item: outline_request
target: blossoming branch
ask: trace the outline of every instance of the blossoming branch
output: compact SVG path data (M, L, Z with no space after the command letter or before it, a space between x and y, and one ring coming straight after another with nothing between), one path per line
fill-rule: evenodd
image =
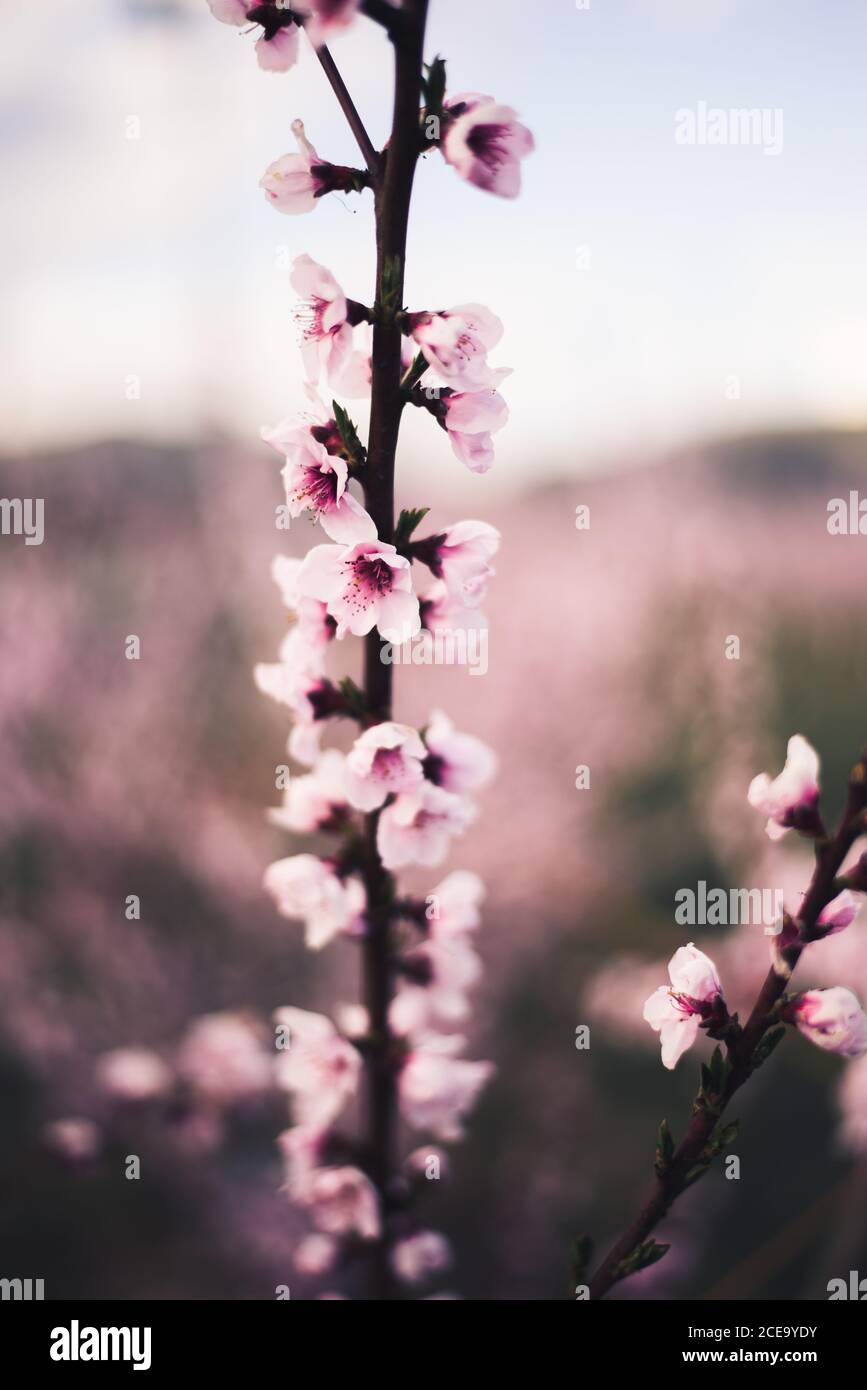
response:
M718 1042L710 1063L704 1066L691 1120L678 1146L665 1119L660 1126L653 1187L636 1219L608 1253L587 1285L583 1282L592 1254L592 1242L585 1235L576 1242L574 1274L579 1298L601 1299L617 1282L662 1259L670 1246L652 1240L652 1233L681 1193L702 1177L737 1134L737 1123L722 1125L721 1118L733 1096L768 1058L791 1025L817 1047L850 1059L867 1053L867 1017L853 992L841 986L790 993L790 981L802 955L824 939L851 926L860 908L854 893L867 893L867 852L848 869L844 864L858 839L867 832L867 749L851 771L845 808L835 832L827 831L820 811L819 758L806 739L797 734L789 740L786 765L774 780L764 773L754 778L747 792L749 804L766 818L766 834L775 842L793 830L814 842L815 870L800 903L787 910L771 946L771 966L745 1024L729 1011L718 971L712 960L691 943L677 950L669 965L669 985L662 985L645 1001L644 1018L660 1036L662 1064L672 1070L702 1032Z
M208 0L216 19L256 31L255 52L262 69L283 73L296 64L303 28L353 132L364 163L358 169L332 163L316 149L300 119L291 124L297 150L281 154L266 168L260 186L277 212L309 214L328 193L373 194L377 261L373 303L351 298L333 272L307 254L296 257L291 271L308 401L307 412L261 432L284 460L285 505L278 509L278 526L308 514L328 537L300 560L278 555L271 571L292 622L274 663L256 667L258 688L292 711L289 754L307 770L291 777L272 822L294 835L327 835L334 845L327 854L295 853L268 866L264 883L283 916L303 922L306 945L316 951L339 939L359 950L362 998L332 1019L291 1006L276 1011L278 1082L292 1099L292 1125L280 1138L289 1195L310 1215L311 1231L295 1254L300 1268L320 1276L358 1255L366 1263L366 1296L383 1299L444 1269L450 1257L444 1236L417 1227L413 1202L428 1179L440 1177L446 1157L436 1145L461 1138L464 1119L492 1072L491 1064L463 1059L464 1038L452 1030L464 1020L482 967L472 944L484 888L475 873L452 871L422 899L400 892L395 872L408 866L436 868L477 813L472 798L494 774L495 757L476 737L456 731L446 714L434 710L421 730L394 719L390 647L418 635L477 629L500 535L484 521L462 520L434 534L418 535L425 506L394 513L395 459L402 411L410 403L432 415L461 463L481 474L494 462L493 435L507 420L507 408L498 388L509 372L487 360L503 335L502 323L484 306L466 302L447 309L407 309L403 303L407 228L415 169L421 153L435 147L460 178L500 197L515 197L532 138L512 109L479 92L447 96L444 60L423 61L427 0L407 0L403 5L342 0L294 5ZM326 44L353 26L359 13L384 26L394 50L394 118L385 150L376 151ZM350 636L364 639L364 685L329 677L325 661ZM337 720L350 721L357 731L348 753L321 741ZM341 1134L335 1127L355 1095L362 1095L360 1135ZM371 401L366 444L341 398ZM399 1160L400 1122L426 1136L424 1144ZM418 587L418 571L430 573L428 588Z

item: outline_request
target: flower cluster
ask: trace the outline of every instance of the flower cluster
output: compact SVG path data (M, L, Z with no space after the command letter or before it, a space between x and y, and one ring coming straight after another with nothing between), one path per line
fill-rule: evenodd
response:
M867 1015L852 990L839 986L789 993L788 986L803 954L823 969L814 943L848 930L859 913L857 894L867 892L867 854L850 864L850 853L867 831L867 748L850 771L846 803L835 831L826 830L820 806L819 757L803 736L790 738L786 763L777 778L762 774L751 780L747 801L766 818L766 835L775 842L793 828L814 843L813 875L792 912L784 903L771 947L771 964L745 1023L730 1010L715 963L692 943L677 950L669 964L669 985L657 988L644 1003L643 1018L660 1036L663 1065L672 1070L702 1031L718 1043L708 1063L703 1065L689 1125L677 1144L666 1119L659 1126L652 1190L635 1218L583 1284L593 1243L584 1235L575 1244L575 1276L589 1299L602 1299L617 1282L657 1263L671 1247L650 1238L677 1198L703 1176L738 1134L738 1122L725 1123L722 1116L738 1091L766 1061L791 1025L816 1046L839 1057L864 1059L849 1070L844 1088L845 1139L854 1149L863 1146L863 1127L850 1111L863 1095L863 1069L867 1062Z
M445 161L463 179L488 192L508 199L518 196L521 186L521 161L534 151L533 134L519 121L516 110L478 91L445 96L443 63L436 59L424 84L427 102L421 114L426 142L440 149ZM359 10L359 0L303 0L290 4L282 0L206 0L213 14L221 22L237 27L249 26L262 30L254 46L259 66L274 73L291 70L299 58L299 32L302 26L313 47L318 50L351 27ZM301 137L299 155L290 154L272 164L262 182L268 194L284 212L294 213L312 210L307 200L337 189L358 191L357 185L331 181L326 171L337 167L320 160L312 146ZM384 0L395 8L385 19L400 25L400 7L392 0Z
M212 13L221 22L238 27L253 26L262 30L254 46L260 68L273 72L286 72L294 66L299 57L299 30L303 26L314 47L320 47L352 24L359 7L359 0L304 0L290 5L282 0L206 0Z
M426 535L415 535L427 508L384 513L366 449L341 399L364 399L392 413L395 437L404 405L426 409L446 433L454 454L474 473L493 464L493 437L509 414L498 389L509 370L488 362L504 331L500 320L484 306L469 302L447 309L407 310L401 306L402 251L385 257L373 306L351 299L332 272L308 255L296 256L291 269L308 405L303 413L262 430L263 440L281 456L285 501L277 510L281 530L303 515L321 526L326 538L300 559L277 556L271 571L292 623L274 662L255 667L257 686L292 712L288 754L303 769L291 775L270 822L293 835L329 836L327 853L296 852L269 865L263 881L280 914L303 924L306 946L317 951L342 938L362 951L363 1002L336 1010L334 1019L291 1006L276 1010L277 1083L290 1099L291 1125L280 1137L288 1193L310 1215L312 1230L295 1253L299 1269L322 1276L358 1243L373 1243L386 1256L391 1278L412 1286L442 1271L451 1257L440 1234L415 1228L408 1213L421 1179L440 1176L445 1156L433 1145L461 1139L464 1121L492 1072L492 1064L465 1059L461 1026L482 966L473 944L484 889L476 874L453 870L423 898L399 893L394 873L405 868L436 869L478 813L474 799L496 771L494 753L436 709L420 729L391 716L391 680L333 681L326 668L339 644L349 637L368 638L368 659L425 632L486 626L482 609L501 537L484 521L463 520ZM534 144L512 109L476 92L448 99L443 61L408 75L418 94L418 121L394 130L385 153L373 151L341 84L332 83L366 159L364 170L335 165L320 156L299 120L292 125L298 149L271 162L260 183L273 207L286 214L310 213L327 193L377 191L377 228L382 232L383 171L401 142L411 163L433 146L464 181L506 198L519 192L521 162ZM328 75L334 65L321 46L365 11L397 37L412 31L420 46L423 8L307 0L303 5L208 0L218 20L261 26L256 48L260 66L284 71L295 63L303 27ZM337 1129L361 1092L382 1096L383 1084L397 1118L426 1141L397 1167L374 1119L359 1141ZM378 387L373 344L378 331L389 336L394 379ZM352 744L323 746L323 736L340 718L356 725ZM418 571L432 576L425 590L413 581Z
M261 1020L240 1012L220 1012L194 1018L178 1042L164 1055L145 1045L122 1045L98 1056L93 1075L103 1102L99 1121L83 1116L71 1116L49 1123L43 1136L49 1148L68 1161L78 1163L96 1159L126 1113L156 1121L165 1140L179 1153L198 1156L215 1150L223 1140L233 1114L263 1103L275 1090L275 1058Z
M308 743L310 770L289 778L281 806L270 811L271 822L295 834L331 833L337 846L329 856L300 852L269 865L264 882L282 916L303 921L306 945L316 951L339 937L363 940L368 929L362 817L376 815L376 852L386 871L413 865L432 867L443 862L452 840L476 815L472 797L495 772L494 754L476 737L456 731L445 713L434 711L422 731L389 719L366 725L346 753L333 746L316 752ZM451 872L424 899L394 898L391 920L405 931L402 947L394 953L393 967L402 982L390 1005L391 1058L402 1117L407 1126L441 1142L460 1139L463 1120L493 1070L490 1064L462 1058L463 1038L440 1030L461 1022L469 1013L468 996L482 969L471 939L478 925L483 886L474 873ZM342 1241L377 1239L382 1233L381 1199L351 1142L336 1135L333 1127L361 1086L364 1054L370 1043L367 1012L361 1006L340 1011L340 1029L324 1016L295 1008L278 1009L274 1022L285 1031L285 1050L279 1054L277 1081L291 1098L293 1126L281 1136L288 1194L309 1211L315 1231L296 1252L300 1269L322 1274L336 1261ZM319 656L325 641L358 629L337 588L314 600L302 580L315 549L304 562L275 560L274 573L282 592L300 600L295 624L281 654L283 668L257 667L259 687L291 704L286 692L298 690L297 673L307 669L325 687ZM433 1273L433 1251L442 1256L442 1238L429 1231L394 1243L391 1260L396 1277L415 1283L418 1263ZM301 724L318 730L326 720L314 697L299 716ZM375 611L362 630L377 622L383 635L392 630L382 609L381 586L374 587ZM361 545L316 548L353 562L360 555L377 554ZM297 724L289 745L298 757ZM284 668L297 658L294 674Z
M644 1018L660 1035L663 1065L672 1070L703 1029L712 1037L726 1038L731 1026L716 965L691 943L675 952L669 965L669 985L658 988L644 1004ZM776 842L792 828L815 840L825 834L819 810L819 756L803 736L794 735L789 741L785 766L775 779L763 773L753 779L747 793L749 804L767 818L766 834ZM867 1015L850 989L835 987L782 996L777 1005L777 1020L795 1025L802 1035L822 1049L850 1058L867 1053ZM794 949L798 956L806 944L847 929L857 917L861 905L851 890L867 891L867 878L860 872L860 861L854 872L833 881L828 900L817 909L813 923L800 920L807 894L793 913L786 912L772 950L773 966L782 978L791 974L794 963L786 954ZM862 828L855 819L852 835Z
M310 404L309 412L262 431L264 439L287 457L285 477L291 517L310 509L333 539L343 539L333 531L335 511L352 505L346 481L360 472L363 462L361 451L327 411L317 391L318 386L354 400L369 397L371 384L371 309L348 298L331 271L303 253L294 260L289 281L300 297L295 312ZM502 338L503 324L484 306L466 303L450 309L401 314L406 401L430 412L447 434L454 454L473 472L487 472L494 460L493 435L507 423L508 406L497 388L510 373L510 368L490 366L488 353ZM368 539L372 527L356 512L353 539ZM264 181L275 178L269 170Z

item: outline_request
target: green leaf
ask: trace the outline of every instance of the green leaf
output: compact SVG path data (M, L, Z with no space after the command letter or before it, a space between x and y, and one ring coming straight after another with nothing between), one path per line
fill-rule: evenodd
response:
M418 352L409 368L405 372L401 380L401 386L404 392L411 398L411 394L419 381L428 369L429 365L423 353Z
M639 1268L644 1269L658 1262L663 1258L670 1248L670 1244L651 1241L646 1242L641 1248L641 1262Z
M382 269L379 290L378 306L383 317L387 321L393 318L401 306L399 302L402 265L401 257L395 253L385 257Z
M702 1108L712 1113L720 1110L730 1066L719 1044L715 1049L709 1064L702 1064L700 1090L693 1108L693 1113Z
M422 90L426 107L429 113L440 114L442 111L446 88L446 63L442 57L436 56L430 64L425 66L425 75L422 80Z
M739 1121L733 1121L717 1131L712 1140L712 1148L715 1155L720 1153L737 1139L739 1131Z
M366 461L366 453L358 435L356 427L350 416L335 399L332 404L336 424L346 451L351 461L360 467Z
M674 1141L667 1120L663 1119L660 1124L658 1134L658 1139L654 1163L655 1170L659 1176L663 1176L668 1169L674 1154Z
M345 677L337 684L349 714L360 721L364 720L369 712L365 694L350 677Z
M405 509L401 511L396 526L394 543L398 548L408 542L413 532L431 509L427 507L412 509Z
M669 1244L658 1243L651 1238L640 1245L621 1261L615 1273L615 1280L621 1280L660 1261L670 1248Z
M683 1181L682 1190L686 1189L702 1178L708 1171L714 1159L736 1139L739 1131L739 1121L732 1121L715 1132L700 1153L694 1166L687 1172Z

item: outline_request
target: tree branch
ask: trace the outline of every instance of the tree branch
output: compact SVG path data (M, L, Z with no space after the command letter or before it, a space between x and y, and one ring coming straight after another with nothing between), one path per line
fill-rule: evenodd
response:
M380 169L380 158L371 141L364 125L338 69L327 47L323 46L314 50L355 138L368 169L375 181Z
M658 1177L636 1218L603 1259L589 1285L589 1299L601 1299L620 1278L623 1262L648 1238L687 1185L687 1179L712 1138L715 1129L730 1100L751 1075L757 1047L774 1022L773 1010L784 994L799 959L816 926L821 911L837 894L835 879L848 852L863 829L864 788L857 775L864 764L863 755L850 780L849 798L835 835L818 843L815 869L797 919L800 928L798 940L781 950L781 958L768 972L744 1029L732 1032L726 1043L730 1071L718 1104L709 1109L698 1104L684 1138L664 1170Z
M379 539L390 543L394 533L394 470L403 399L401 388L401 331L395 316L402 306L408 217L417 156L417 131L421 92L423 45L427 0L408 0L400 33L394 37L395 83L392 126L387 155L375 192L377 251L376 305L371 362L371 409L367 461L362 477L366 507L376 526ZM381 863L376 847L378 812L366 817L368 930L362 946L363 991L372 1045L365 1059L367 1119L371 1172L384 1201L384 1233L374 1250L373 1284L378 1298L389 1299L393 1287L389 1258L388 1202L397 1116L397 1087L388 1017L394 982L390 938L395 882ZM392 717L392 666L381 662L381 638L375 629L365 640L365 696L369 708L382 720ZM388 304L382 289L388 279Z
M362 0L360 7L360 12L382 26L387 32L391 38L400 33L406 18L402 9L397 9L386 0Z

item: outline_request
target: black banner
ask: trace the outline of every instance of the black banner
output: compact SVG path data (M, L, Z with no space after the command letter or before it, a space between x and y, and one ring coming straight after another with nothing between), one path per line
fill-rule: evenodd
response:
M486 1354L515 1347L530 1348L526 1335L551 1337L535 1349L547 1359L559 1343L576 1366L609 1365L612 1374L634 1369L656 1377L678 1367L700 1371L709 1366L761 1365L773 1370L802 1365L824 1374L851 1366L854 1351L860 1356L865 1320L859 1301L842 1300L825 1303L674 1303L622 1301L552 1305L542 1314L540 1304L500 1304L510 1321L503 1325L488 1305L475 1313L465 1305L438 1321L443 1314L410 1312L405 1304L378 1315L366 1304L363 1314L299 1301L216 1303L190 1302L110 1303L0 1302L0 1329L5 1363L57 1377L140 1374L157 1383L180 1372L241 1374L282 1371L289 1379L301 1369L309 1376L306 1358L318 1354L329 1380L344 1361L356 1373L368 1357L370 1332L387 1328L425 1336L424 1366L428 1378L438 1350L446 1368L455 1364L450 1332L464 1341L469 1333L486 1332ZM396 1343L395 1369L407 1370L405 1354ZM510 1310L518 1306L539 1311L519 1314L517 1325Z

